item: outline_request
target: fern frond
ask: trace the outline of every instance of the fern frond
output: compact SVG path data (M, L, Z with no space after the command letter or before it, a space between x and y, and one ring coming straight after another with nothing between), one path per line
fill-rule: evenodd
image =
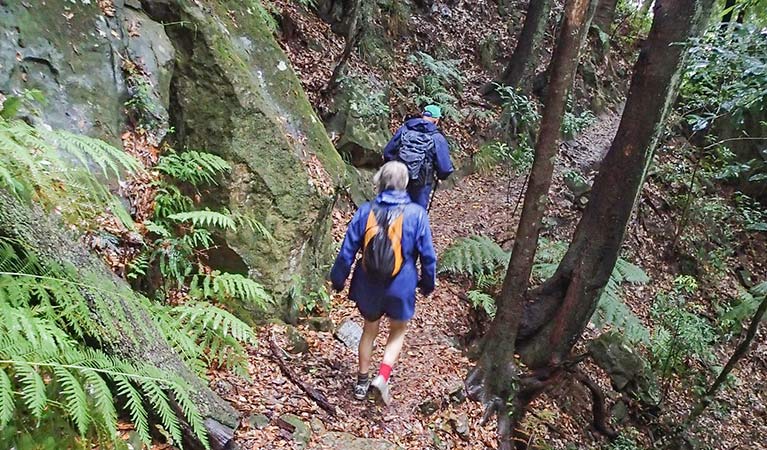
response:
M0 370L0 429L4 429L13 417L15 410L15 404L13 396L13 389L10 377L6 373L4 370Z
M491 319L494 318L497 311L497 307L494 298L487 294L483 292L475 290L470 290L466 293L471 303L473 308L478 309L482 309Z
M441 256L438 273L449 273L468 276L476 280L479 276L492 274L508 263L509 254L491 239L485 236L473 236L456 240Z
M209 153L191 150L181 153L171 153L161 156L156 168L160 172L172 178L197 186L203 183L214 184L218 184L215 177L220 174L232 170L228 162L216 155Z
M194 226L207 227L212 226L233 231L236 229L235 223L233 219L227 215L218 212L207 210L201 210L199 211L192 211L173 214L168 216L169 219L181 222L191 222Z
M189 329L195 329L199 331L209 330L220 333L223 336L230 336L238 341L248 343L256 343L255 335L250 327L235 316L227 311L205 302L194 302L174 307L172 310L180 323L184 324Z
M88 413L88 407L86 394L80 382L69 369L59 366L54 366L53 369L55 375L62 388L61 393L65 398L66 402L67 412L72 418L80 434L84 436L87 432L91 419Z
M87 383L86 391L93 400L95 412L100 416L100 420L96 421L105 429L107 436L115 436L117 432L117 414L112 397L112 393L106 381L95 371L82 370L81 373Z
M261 284L243 275L230 273L215 273L206 276L200 281L199 275L194 277L190 286L190 294L196 297L214 299L220 301L224 301L230 299L236 299L260 308L265 308L268 304L272 304L273 300Z
M143 169L140 163L130 155L110 145L103 141L82 135L76 134L61 130L56 130L47 134L61 149L78 159L81 164L85 167L89 167L89 160L95 162L102 170L104 175L108 177L110 170L114 176L120 177L123 170L133 173L137 172Z
M125 399L125 405L129 413L132 422L136 428L136 432L143 443L147 443L151 442L149 431L148 415L142 404L142 399L138 390L132 385L130 380L125 375L119 375L114 378L117 388L117 394L121 396Z
M41 376L32 365L24 363L19 363L16 367L17 375L21 385L21 392L24 402L34 417L39 420L42 416L43 409L45 408L47 402L46 387Z
M179 423L164 391L158 384L151 380L144 379L139 382L141 386L144 394L153 408L153 412L159 417L163 426L170 435L172 439L172 444L181 445L181 429Z
M204 444L206 450L210 449L207 437L207 434L202 417L189 396L187 390L183 389L179 383L171 382L170 385L170 389L172 392L176 403L181 409L183 414L187 419L198 440Z

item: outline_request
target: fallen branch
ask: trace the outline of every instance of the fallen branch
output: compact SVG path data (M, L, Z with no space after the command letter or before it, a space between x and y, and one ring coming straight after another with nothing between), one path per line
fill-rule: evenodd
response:
M611 439L615 439L619 434L607 424L605 406L605 396L601 389L598 385L579 369L576 369L571 371L577 380L583 384L591 393L593 404L593 425L595 430Z
M335 406L328 402L324 395L298 378L298 376L290 369L282 358L280 349L271 337L269 339L269 346L275 361L276 361L284 375L294 384L307 394L316 404L332 416L336 416L336 410Z

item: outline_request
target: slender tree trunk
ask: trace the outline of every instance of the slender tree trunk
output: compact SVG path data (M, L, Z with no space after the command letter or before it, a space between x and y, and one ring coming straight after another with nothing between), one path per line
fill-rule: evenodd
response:
M350 11L349 10L350 18L349 26L347 33L344 50L337 59L331 76L326 87L323 91L324 95L328 97L332 96L338 88L340 78L346 67L349 58L361 35L361 28L358 24L362 8L362 0L352 0Z
M559 38L551 63L551 77L539 134L535 149L535 158L531 172L520 221L511 258L498 302L498 312L488 331L482 356L479 363L467 380L472 397L483 402L488 411L496 411L498 419L499 444L501 449L511 449L511 439L516 424L521 418L529 400L524 392L515 389L518 372L514 358L514 342L523 307L524 295L527 289L542 220L548 201L548 197L560 136L561 123L565 108L567 92L571 85L578 59L579 49L594 10L596 0L567 0ZM508 398L514 400L509 416Z
M594 15L593 24L599 27L604 32L609 34L610 27L614 19L618 0L600 0Z
M151 313L144 308L124 280L117 277L97 258L65 231L61 225L54 224L39 208L27 206L0 188L0 236L10 238L24 247L32 250L42 263L49 261L54 264L75 268L85 281L95 277L102 281L100 288L112 289L123 294L118 301L115 296L104 295L103 291L91 290L86 287L81 288L84 297L92 301L98 297L109 306L108 311L127 318L127 322L117 324L120 328L114 332L122 338L112 341L107 351L121 357L144 364L149 364L180 377L189 384L191 397L200 411L209 434L210 445L213 450L222 450L230 448L239 419L236 411L208 387L206 383L190 370L164 339L161 332L151 318ZM182 415L178 415L183 427L186 448L200 449L204 446L195 437ZM104 310L94 307L95 303L89 306L94 317L99 319Z
M536 301L528 307L524 319L525 325L518 335L517 350L527 365L533 369L543 367L566 358L573 344L577 341L596 307L601 293L609 278L619 254L626 228L646 175L655 147L664 125L667 112L676 97L685 47L679 43L687 41L689 37L698 35L709 14L713 0L657 0L653 26L636 64L628 97L619 129L594 183L590 200L578 225L569 248L555 274L531 295Z
M513 53L506 68L499 79L495 83L519 88L524 92L530 91L540 55L539 48L544 35L552 4L552 0L531 0L529 4L522 30ZM490 83L483 88L487 98L499 102L500 98L495 91L494 83Z
M716 379L703 396L691 413L686 422L686 427L692 425L710 404L714 400L715 396L728 376L741 359L747 355L755 336L760 323L764 317L767 310L767 295L761 302L750 323L747 331L746 336L736 349Z

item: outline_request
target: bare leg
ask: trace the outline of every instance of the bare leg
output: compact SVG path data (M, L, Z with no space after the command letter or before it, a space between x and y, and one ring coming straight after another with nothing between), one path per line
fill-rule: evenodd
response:
M358 348L359 362L359 368L358 373L363 374L367 374L369 371L371 358L375 339L379 332L380 319L372 322L365 320L363 331Z
M390 367L394 365L401 351L403 345L407 327L407 321L402 321L390 320L389 334L382 362Z

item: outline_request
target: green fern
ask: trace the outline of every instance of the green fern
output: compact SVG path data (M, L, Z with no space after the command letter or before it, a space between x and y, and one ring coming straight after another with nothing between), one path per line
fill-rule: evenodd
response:
M233 371L239 375L248 378L246 345L254 345L257 340L252 328L227 311L206 302L189 302L183 305L172 308L169 313L174 319L181 334L188 336L197 344L200 351L196 358L202 358L206 366L213 365L219 365ZM189 350L181 349L181 354L186 354Z
M229 215L209 210L201 210L199 211L195 211L183 212L170 215L168 218L179 222L191 222L194 226L205 227L216 227L233 231L237 228L234 220Z
M94 164L101 168L104 175L119 177L126 172L137 172L141 170L140 164L133 158L121 151L99 140L62 131L48 131L37 129L20 120L11 120L0 117L0 186L25 199L33 199L48 207L58 207L67 215L86 218L100 214L108 207L128 226L132 226L129 216L106 188L91 175L87 168Z
M499 273L508 263L510 255L489 238L482 236L473 236L457 240L441 255L439 273L449 273L463 275L471 278L475 286L487 289L487 280L496 280L499 284L502 279ZM632 313L622 300L620 287L622 283L643 284L649 282L649 277L641 268L619 257L600 298L594 315L591 320L600 328L608 326L621 330L629 341L648 343L650 338L649 332L636 315ZM539 242L532 271L532 280L539 283L553 276L567 250L567 244L560 241L551 241L542 237ZM471 291L478 302L491 301L492 297L479 297L480 291Z
M56 410L58 414L69 419L80 435L94 433L111 440L115 438L117 415L114 396L125 396L128 412L145 444L150 442L148 412L143 405L150 404L176 445L181 445L179 420L169 405L168 391L182 396L189 388L185 382L152 366L131 363L108 355L85 344L103 342L116 338L113 330L124 328L115 323L126 321L124 313L109 308L101 295L122 298L127 294L116 288L100 286L86 274L71 272L65 268L39 262L29 253L16 250L17 243L4 238L0 243L0 428L29 415L39 422L48 411ZM183 408L185 419L192 424L197 435L204 438L205 431L198 413L187 397L187 403ZM167 314L154 314L159 325L168 325L162 332L169 334L178 332L180 323ZM225 336L252 338L238 327L236 332L220 331ZM85 298L80 291L84 288L95 294ZM138 297L144 308L149 302ZM207 328L202 326L198 332L205 332ZM95 308L98 314L94 315L90 309Z
M480 309L484 311L491 319L494 318L497 311L497 307L495 301L493 297L483 292L475 290L470 290L466 293L471 303L472 308L476 309Z
M508 264L509 254L491 239L485 236L472 236L456 240L441 256L438 273L449 273L467 276L476 281L478 277L490 275L496 272L502 267Z
M231 170L231 165L219 156L210 153L191 150L181 153L172 152L161 156L155 168L160 172L174 179L196 186L203 184L218 184L216 177L223 173Z
M239 274L215 272L204 277L195 276L190 285L190 296L202 299L211 299L220 302L224 302L230 299L234 299L245 302L259 308L264 308L268 305L273 303L273 299L266 291L262 285L251 279Z
M742 331L743 322L753 317L759 305L767 294L767 280L754 286L749 290L745 290L740 287L740 292L735 301L721 316L719 323L724 330L738 333Z

